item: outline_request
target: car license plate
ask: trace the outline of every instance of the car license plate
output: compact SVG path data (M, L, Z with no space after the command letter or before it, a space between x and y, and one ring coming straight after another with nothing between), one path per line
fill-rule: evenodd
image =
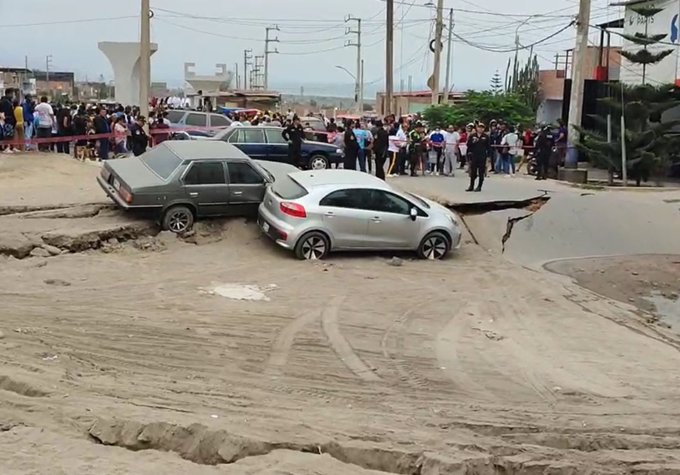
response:
M269 222L268 224L265 220L262 225L262 228L265 233L269 232L270 227Z
M113 180L113 185L114 189L119 190L120 188L120 182L116 179Z

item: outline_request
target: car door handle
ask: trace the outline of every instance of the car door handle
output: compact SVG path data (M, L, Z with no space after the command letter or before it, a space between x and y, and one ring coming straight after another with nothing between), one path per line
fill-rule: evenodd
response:
M199 196L198 192L192 192L188 194L190 195L189 196L194 198Z
M241 195L244 193L241 191L235 191L231 193L234 195Z
M382 221L380 217L373 217L372 220L373 222L378 223Z
M334 217L334 213L330 211L329 211L325 213L325 216L330 217Z

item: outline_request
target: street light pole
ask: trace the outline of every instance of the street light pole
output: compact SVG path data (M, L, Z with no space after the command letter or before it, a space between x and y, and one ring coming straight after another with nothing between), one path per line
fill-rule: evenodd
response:
M453 44L452 35L454 25L453 18L453 9L450 9L449 14L448 38L447 51L447 56L445 78L445 82L443 102L445 104L449 104L450 75L452 55L452 48Z
M386 80L385 84L386 94L386 104L384 108L384 115L386 116L392 114L392 107L394 87L394 69L393 65L394 37L394 0L387 0L386 11L386 25L387 29L386 36Z
M148 118L149 112L149 94L151 70L150 59L151 54L150 25L151 12L150 9L150 0L141 0L141 8L140 55L140 94L139 98L140 114Z
M578 168L578 152L575 146L579 139L577 127L581 125L582 119L584 89L587 65L586 58L588 47L588 42L589 24L591 8L591 0L580 0L577 22L577 31L576 42L573 54L573 71L571 85L569 114L568 121L568 145L565 163L566 168Z
M356 34L356 42L347 41L345 46L356 46L357 50L357 58L355 82L355 97L356 97L358 113L362 115L363 109L363 100L360 81L361 81L361 19L350 15L346 18L345 22L356 21L357 25L357 29L353 30L349 28L346 30L346 34Z
M440 80L441 58L442 42L443 20L443 0L438 0L437 7L435 35L434 68L432 86L432 105L436 105L439 103L440 95Z

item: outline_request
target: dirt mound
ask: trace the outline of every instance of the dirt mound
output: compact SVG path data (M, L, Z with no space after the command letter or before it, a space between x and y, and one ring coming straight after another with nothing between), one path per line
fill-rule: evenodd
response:
M229 241L234 243L247 245L260 237L259 231L255 222L240 218L226 219L223 218L219 219L212 219L199 221L194 225L194 229L183 236L184 241L198 245L203 245L223 241Z

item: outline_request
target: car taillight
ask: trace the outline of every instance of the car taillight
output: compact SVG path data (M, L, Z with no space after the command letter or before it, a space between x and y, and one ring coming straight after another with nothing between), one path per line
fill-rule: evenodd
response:
M119 193L122 199L127 203L132 203L133 197L133 195L128 191L125 188L121 187L119 191Z
M280 203L280 210L285 214L293 217L300 218L306 218L307 216L305 208L301 205L296 203L290 202L284 202L286 201Z

